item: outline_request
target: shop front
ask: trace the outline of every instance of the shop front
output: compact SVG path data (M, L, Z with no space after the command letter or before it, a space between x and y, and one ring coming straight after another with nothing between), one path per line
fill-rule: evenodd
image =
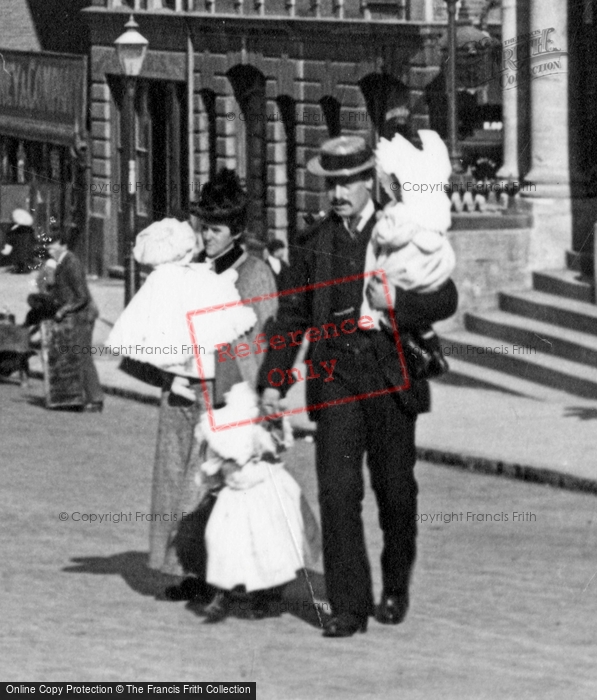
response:
M87 64L85 57L73 55L6 51L2 53L3 68L0 72L0 229L3 237L11 225L11 215L15 208L27 209L33 217L35 234L40 241L54 224L73 231L74 249L85 262L90 254L87 249L86 220L88 192L88 170L86 122Z

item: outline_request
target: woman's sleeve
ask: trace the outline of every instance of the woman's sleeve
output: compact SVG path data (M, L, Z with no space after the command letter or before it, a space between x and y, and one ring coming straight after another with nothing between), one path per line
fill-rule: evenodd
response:
M278 297L269 297L277 292L276 283L273 274L268 266L264 264L258 268L260 273L255 281L256 295L264 295L266 298L251 305L257 317L257 332L261 332L276 316L278 308Z

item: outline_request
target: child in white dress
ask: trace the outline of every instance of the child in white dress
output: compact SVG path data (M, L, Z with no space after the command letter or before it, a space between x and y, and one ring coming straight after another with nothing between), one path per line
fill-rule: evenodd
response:
M404 290L424 294L437 291L449 278L455 268L455 254L445 234L451 224L451 203L446 193L451 167L447 148L436 132L420 129L419 134L424 150L417 148L398 133L390 142L382 137L376 151L378 173L384 188L392 199L380 215L373 232L367 255L366 270L384 269L389 284ZM441 352L438 337L430 327L421 333L418 341L424 353ZM373 311L374 318L383 325L389 326L387 315ZM396 200L397 180L400 186L401 202Z
M276 435L271 429L271 423L251 423L259 414L258 398L247 383L235 384L226 395L226 406L213 412L215 426L211 427L208 415L203 416L196 432L196 438L207 442L212 456L201 466L205 475L218 476L224 485L218 494L206 528L207 569L206 581L219 591L205 611L207 622L219 622L229 614L232 591L241 585L250 596L252 617L266 616L267 591L294 580L298 571L304 567L305 528L301 508L301 489L277 456L288 445L289 436ZM225 429L213 430L221 425Z
M218 275L205 263L191 263L196 244L196 235L189 224L172 218L168 218L151 225L137 236L134 252L135 258L140 263L153 266L154 270L120 316L106 341L112 351L152 365L175 375L171 391L192 400L196 397L189 385L189 378L199 379L197 356L201 359L202 379L213 378L215 369L214 353L216 344L233 341L253 327L256 322L255 312L249 307L241 304L218 310L204 311L209 308L241 300L235 285L237 274L233 268ZM188 312L205 310L200 314L187 317Z

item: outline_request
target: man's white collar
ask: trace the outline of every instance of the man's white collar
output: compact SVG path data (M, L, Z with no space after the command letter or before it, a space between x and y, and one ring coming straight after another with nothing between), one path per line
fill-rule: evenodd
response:
M375 207L372 199L370 197L361 212L360 211L358 222L355 228L356 232L361 232L364 228L369 220L375 213ZM346 228L350 231L348 224L348 220L345 219L344 222Z

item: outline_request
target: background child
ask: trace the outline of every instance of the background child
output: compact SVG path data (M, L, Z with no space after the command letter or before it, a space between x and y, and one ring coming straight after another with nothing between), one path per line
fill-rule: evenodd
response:
M258 618L267 615L270 599L269 592L295 579L297 571L304 567L305 528L301 508L301 491L297 483L285 469L278 455L288 444L288 436L272 429L272 423L251 423L217 431L211 430L206 414L201 421L196 434L198 440L205 439L212 455L201 467L206 475L219 476L224 485L219 492L206 528L207 564L207 582L219 590L205 610L206 622L219 622L229 614L232 590L242 586L249 595L250 616ZM213 412L216 427L255 419L259 414L258 397L244 381L233 386L226 396L226 406Z

